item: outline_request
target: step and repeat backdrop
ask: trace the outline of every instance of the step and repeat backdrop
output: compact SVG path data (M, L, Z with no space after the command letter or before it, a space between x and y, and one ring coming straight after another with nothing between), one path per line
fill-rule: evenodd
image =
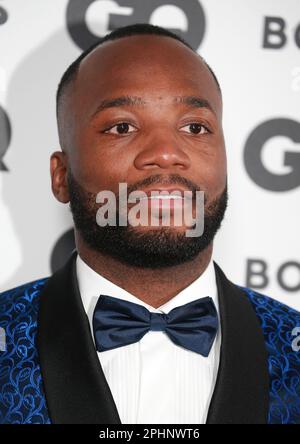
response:
M120 26L144 22L162 26L182 35L208 62L215 71L223 90L224 106L224 130L228 156L230 203L223 226L215 241L215 259L235 283L252 287L300 310L300 22L300 0L24 0L0 0L0 266L0 291L40 277L48 276L64 262L74 247L71 215L68 207L57 203L50 191L49 155L59 147L55 116L55 92L62 73L73 60L99 37Z

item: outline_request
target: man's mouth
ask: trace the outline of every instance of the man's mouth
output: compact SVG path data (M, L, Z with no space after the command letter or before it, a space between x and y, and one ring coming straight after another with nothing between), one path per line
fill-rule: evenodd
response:
M178 210L182 209L184 205L193 200L193 193L191 190L174 188L157 188L151 189L141 190L141 196L137 197L139 202L143 206L148 206L148 208L152 210L166 209L174 210Z

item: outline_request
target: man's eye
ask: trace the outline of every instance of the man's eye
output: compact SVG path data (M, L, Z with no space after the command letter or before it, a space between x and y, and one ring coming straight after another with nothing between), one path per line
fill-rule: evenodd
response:
M190 132L193 134L204 134L209 132L209 131L203 124L197 123L192 123L187 125L186 125L181 128L185 132Z
M117 134L117 135L122 134L127 134L136 131L135 127L126 122L123 122L116 124L109 128L103 131L104 133Z

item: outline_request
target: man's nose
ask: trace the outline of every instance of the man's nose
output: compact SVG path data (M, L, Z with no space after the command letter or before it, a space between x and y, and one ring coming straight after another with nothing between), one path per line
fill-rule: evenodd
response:
M191 166L191 161L187 153L183 151L182 146L178 146L180 142L173 137L165 134L161 135L157 134L151 137L137 155L134 162L137 169L147 169L156 168L169 169L175 167L181 169L187 169Z

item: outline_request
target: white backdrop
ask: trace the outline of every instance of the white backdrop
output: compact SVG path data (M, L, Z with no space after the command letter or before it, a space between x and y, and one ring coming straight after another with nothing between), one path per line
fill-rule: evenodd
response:
M215 242L215 258L230 278L239 284L249 286L300 309L300 166L300 0L294 0L77 0L0 0L0 275L0 289L3 290L37 278L46 276L62 262L72 247L72 221L68 207L56 202L50 191L49 154L59 146L55 118L55 91L61 75L65 69L94 39L119 26L139 22L147 22L165 27L182 34L206 59L218 76L223 91L224 103L224 129L228 155L230 203L222 229Z

